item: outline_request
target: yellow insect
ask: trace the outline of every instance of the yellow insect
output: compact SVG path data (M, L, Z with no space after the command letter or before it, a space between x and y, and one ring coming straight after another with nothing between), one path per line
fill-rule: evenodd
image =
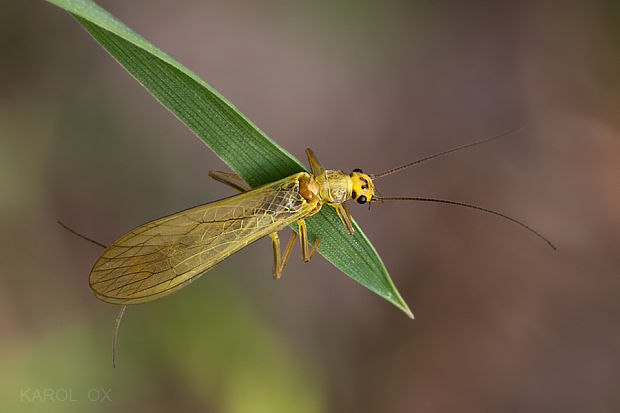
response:
M117 304L133 304L151 301L172 293L188 284L217 264L247 245L267 235L272 238L274 259L273 276L277 280L281 275L295 241L297 233L293 232L283 254L281 254L278 232L294 222L298 223L303 261L309 261L321 240L317 237L312 246L308 246L305 219L317 213L325 203L334 207L347 231L353 233L350 213L344 203L351 198L362 204L372 201L397 200L411 200L447 203L476 209L503 217L526 228L555 248L547 239L528 226L506 215L474 205L439 199L415 197L379 197L375 195L373 180L429 159L504 136L504 134L439 153L379 174L366 174L357 169L348 174L339 170L324 170L310 149L305 150L313 173L301 172L272 183L250 190L239 183L240 177L230 173L210 171L210 177L240 190L241 194L179 212L144 224L132 230L109 245L93 267L90 276L90 286L95 295L105 302Z
M368 175L355 171L348 175L341 171L323 170L309 148L307 152L313 174L302 172L249 191L234 181L241 179L237 175L220 172L210 172L210 176L241 190L241 194L189 209L139 226L112 243L95 263L90 275L90 286L97 297L106 302L118 304L135 304L153 300L171 293L183 287L232 254L251 243L267 235L272 238L274 257L273 275L276 279L280 277L296 237L294 231L282 257L278 231L294 222L298 223L304 261L309 261L320 242L320 237L308 248L305 219L319 211L325 202L335 207L348 231L353 232L350 215L343 202L351 198L364 202L371 199L373 195L372 181Z

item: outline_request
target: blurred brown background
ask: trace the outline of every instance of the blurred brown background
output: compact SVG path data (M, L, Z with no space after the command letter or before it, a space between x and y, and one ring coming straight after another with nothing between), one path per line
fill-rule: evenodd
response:
M526 221L552 239L560 248L555 252L521 228L496 218L460 208L412 203L391 203L350 209L384 259L396 285L417 316L414 322L319 258L303 265L297 247L281 281L271 280L271 242L263 240L240 252L183 291L164 299L129 309L120 330L117 369L110 367L112 328L117 308L98 301L88 290L87 275L101 250L59 228L57 219L104 243L147 220L231 194L231 190L208 179L207 170L226 166L106 54L70 16L46 2L0 1L0 330L0 411L108 411L193 409L212 412L440 412L519 411L608 412L620 410L620 57L619 2L564 2L560 6L538 2L324 1L99 1L103 7L204 78L282 146L301 159L310 145L327 168L378 172L437 151L529 124L525 133L425 164L376 182L383 195L434 196L484 205Z

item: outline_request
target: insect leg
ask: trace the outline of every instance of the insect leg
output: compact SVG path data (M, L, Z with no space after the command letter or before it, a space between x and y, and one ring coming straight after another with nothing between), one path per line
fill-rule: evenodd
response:
M318 236L313 243L312 247L310 249L309 254L309 258L310 260L316 251L321 240L320 236L319 238Z
M302 254L302 258L304 262L309 262L315 251L316 251L321 240L318 236L314 241L309 251L308 246L307 231L305 222L302 218L302 220L297 221L299 228L300 239Z
M241 177L237 174L220 171L210 170L209 175L210 177L217 181L225 184L243 193L248 191L251 189L246 187L237 181L243 181Z
M280 243L278 234L279 233L275 232L269 235L272 239L273 250L274 256L273 275L274 279L279 279L281 275L285 265L287 261L297 236L296 232L292 232L291 236L288 243L283 255L280 255Z
M306 151L309 163L314 175L320 175L323 171L323 169L320 164L318 160L310 148L307 148Z
M279 237L277 232L268 235L272 239L273 255L273 271L272 269L274 279L278 279L281 275L279 271L280 263L281 262L280 255L280 242Z
M347 231L351 235L355 232L351 221L351 216L349 211L345 204L328 204L336 209L336 211Z
M299 229L300 241L301 245L302 259L304 262L308 262L310 258L309 257L308 244L307 237L307 233L305 221L302 219L296 222L298 223Z

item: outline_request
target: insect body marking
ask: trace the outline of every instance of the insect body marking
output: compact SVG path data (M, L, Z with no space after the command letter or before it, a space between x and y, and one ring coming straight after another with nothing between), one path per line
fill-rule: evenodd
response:
M351 172L350 177L352 184L352 198L358 202L358 203L363 204L368 201L371 200L374 194L374 185L370 176L363 173L361 169L356 169Z

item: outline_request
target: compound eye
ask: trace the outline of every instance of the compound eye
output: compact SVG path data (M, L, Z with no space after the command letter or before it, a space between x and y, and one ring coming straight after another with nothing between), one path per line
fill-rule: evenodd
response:
M361 169L357 168L355 169L351 172L359 173L363 173Z
M363 204L367 202L367 200L366 196L362 195L360 196L355 200L360 204Z

